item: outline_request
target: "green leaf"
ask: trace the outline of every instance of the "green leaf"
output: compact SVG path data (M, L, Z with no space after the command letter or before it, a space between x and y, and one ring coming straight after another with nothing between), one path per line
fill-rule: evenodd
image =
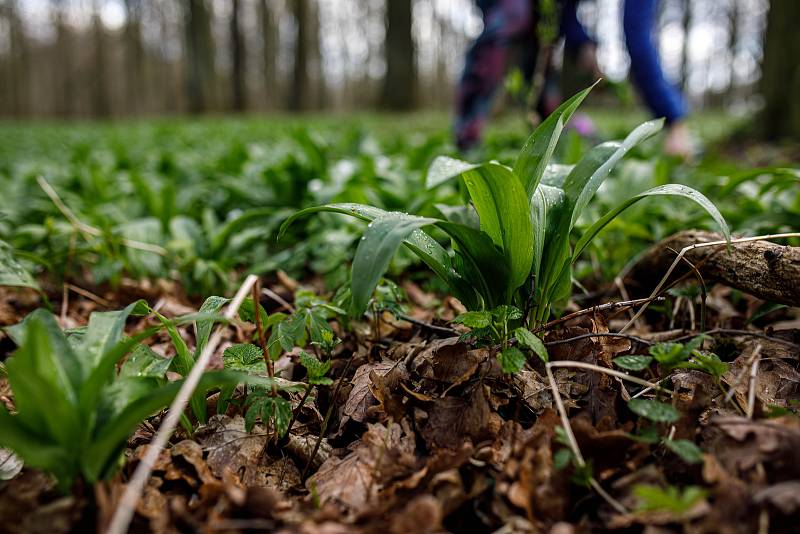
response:
M425 185L426 189L432 189L470 170L472 170L482 165L468 162L445 156L438 156L432 162L427 172Z
M498 357L500 365L504 373L514 374L523 369L526 362L526 359L524 353L516 347L507 347L501 351Z
M387 269L392 258L401 244L413 230L435 223L435 219L418 217L400 213L390 213L372 221L369 225L358 246L354 257L352 269L352 296L350 312L352 317L360 317L366 310L370 299L379 281Z
M513 291L522 285L530 274L533 258L533 228L530 215L530 202L521 183L511 170L504 166L494 163L489 163L465 172L462 176L479 217L481 230L485 231L502 250L510 269L506 299L510 300Z
M17 261L13 254L10 246L4 241L0 239L0 286L10 286L31 288L39 291L40 287L29 272Z
M625 355L613 359L612 362L621 368L632 371L640 371L648 368L653 360L652 356L640 355Z
M211 319L199 320L195 324L196 336L195 359L199 357L206 345L210 337L213 326L215 321ZM204 301L199 310L201 314L210 313L218 313L222 307L230 300L219 296L211 296Z
M672 405L653 400L633 398L628 403L628 407L635 413L640 416L655 422L666 423L671 423L676 421L680 418L680 414Z
M677 514L682 514L688 512L700 501L706 496L706 491L696 486L688 486L682 492L678 487L670 486L664 489L650 485L637 485L633 487L633 492L640 502L636 510L645 511L665 511Z
M526 141L514 164L514 174L520 178L526 192L526 198L530 199L537 187L546 167L550 160L566 123L597 82L595 84L573 96L562 104L541 123Z
M468 312L461 314L452 320L452 323L461 324L473 329L481 328L485 328L492 324L492 314L488 311L468 311Z
M78 406L77 393L61 360L75 360L63 333L56 334L46 327L43 316L33 318L27 323L24 340L16 352L6 362L9 383L14 395L14 402L18 413L17 420L31 432L42 437L46 437L63 445L78 441L78 436L83 427Z
M699 192L687 186L676 184L668 184L653 188L638 194L630 198L605 214L588 229L584 233L575 246L572 262L575 262L582 252L595 236L608 224L626 209L641 200L651 196L677 196L689 199L701 206L713 219L718 225L726 240L730 242L730 231L723 217L711 201Z
M665 446L680 457L686 462L692 464L696 464L703 461L703 452L694 442L685 439L673 440L668 439L663 442Z
M458 298L469 308L477 307L474 290L461 277L452 267L451 257L441 245L422 230L416 229L409 234L404 241L405 246L415 254L441 279L449 286L454 295ZM390 212L381 209L361 204L341 203L306 208L295 213L284 221L279 231L278 240L282 237L290 225L299 218L318 212L330 212L344 214L369 222Z
M133 351L120 368L119 378L133 378L131 377L164 379L171 362L170 358L165 358L154 352L148 345L139 344Z
M255 345L248 343L236 344L226 348L223 353L223 360L224 368L228 370L245 372L253 374L263 374L266 370L266 365L261 349Z
M313 356L301 350L300 355L300 364L306 369L308 376L308 383L314 385L332 385L332 380L325 376L331 368L331 361L322 362Z
M520 327L515 330L515 337L519 345L524 348L531 350L546 364L549 360L549 355L546 347L541 339L526 328Z

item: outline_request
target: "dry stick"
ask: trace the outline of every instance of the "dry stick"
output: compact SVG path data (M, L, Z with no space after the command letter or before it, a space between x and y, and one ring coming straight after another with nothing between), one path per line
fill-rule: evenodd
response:
M611 369L588 363L575 361L554 361L547 364L550 367L575 368L579 368L591 370L602 373L635 383L642 386L660 390L671 395L675 395L673 391L662 387L655 383Z
M607 303L595 306L574 312L560 318L552 321L535 330L535 332L546 330L580 316L590 314L601 311L623 307L634 306L640 304L648 304L653 301L657 301L664 300L664 298L652 295L652 297L624 301Z
M102 231L81 221L64 203L55 190L42 176L37 176L37 182L42 189L61 212L77 230L81 232L88 241L90 237L99 237L103 235ZM119 241L126 247L155 253L164 256L168 254L167 250L159 245L123 238Z
M655 343L643 338L631 335L612 332L600 332L598 333L588 333L568 338L544 342L544 346L551 346L574 342L583 339L598 337L610 337L626 339L649 346Z
M742 370L737 375L729 390L724 398L724 402L730 402L735 394L736 390L741 383L744 377L747 373L748 368L755 360L759 356L762 349L762 345L757 345L752 354L748 358L745 363Z
M82 288L69 283L64 286L70 290L77 294L82 296L94 302L99 305L106 307L109 307L110 305L109 301L89 291Z
M545 368L556 405L570 448L576 460L580 467L584 467L586 463L583 457L573 432L554 376L551 369L554 362L546 363ZM627 514L628 510L618 501L605 491L595 478L591 476L590 484L595 491L619 513L623 514Z
M756 390L757 376L760 358L756 357L751 367L748 394L748 402L746 414L748 419L752 419L754 411L755 405Z
M118 506L106 531L107 534L125 534L128 529L136 507L141 497L145 486L152 472L155 462L174 431L187 405L189 400L197 386L213 353L221 340L222 334L222 328L218 326L214 333L196 361L172 403L156 434L150 444L144 457L140 462L127 486ZM226 310L223 316L229 320L234 317L246 296L257 280L257 276L249 275L245 280Z
M666 273L649 297L651 301L658 295L671 274L687 253L692 250L712 246L716 246L766 240L772 239L800 237L800 233L782 233L778 234L770 234L745 238L733 239L729 242L725 240L714 241L705 243L696 243L683 248L670 266ZM650 303L646 301L644 304L634 316L620 331L620 333L625 331L642 315Z
M724 334L736 336L745 336L754 337L771 341L780 344L786 345L796 349L800 349L800 345L784 339L775 337L759 332L746 330L736 329L715 328L698 334L691 334L673 339L673 341L678 342L686 339L690 339L699 335L705 335Z
M312 452L304 469L301 476L301 480L305 481L309 470L317 454L324 435L327 431L328 424L332 415L333 409L341 387L346 377L348 371L353 360L355 353L353 353L348 360L331 398L331 402L329 406L322 424L319 435Z
M264 287L261 291L265 295L279 303L282 307L286 309L292 313L295 311L294 307L279 295L279 294L268 288Z

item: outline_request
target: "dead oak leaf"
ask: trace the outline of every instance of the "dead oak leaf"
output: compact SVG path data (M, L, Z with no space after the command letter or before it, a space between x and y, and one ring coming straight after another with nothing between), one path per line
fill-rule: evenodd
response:
M402 362L384 361L380 362L364 364L357 369L351 382L352 388L343 409L345 415L358 422L366 422L369 408L378 402L370 389L372 385L371 374L382 377L384 384L390 390L394 389L400 380L408 378L408 374Z

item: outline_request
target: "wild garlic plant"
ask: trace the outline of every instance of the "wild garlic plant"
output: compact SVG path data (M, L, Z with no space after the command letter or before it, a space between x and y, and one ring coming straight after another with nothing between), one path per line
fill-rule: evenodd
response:
M433 161L426 178L429 191L458 176L463 182L471 200L467 206L441 208L444 218L422 217L361 204L343 203L317 206L298 211L283 223L279 236L297 219L316 212L330 212L346 214L369 223L358 245L352 265L350 314L359 317L365 312L371 295L400 245L405 245L445 282L452 293L470 310L491 310L503 305L512 305L524 310L527 327L536 327L547 321L554 303L563 301L569 296L572 283L572 267L594 237L624 210L644 198L661 195L678 196L691 200L705 209L729 240L729 230L722 216L708 198L692 188L677 184L662 185L632 196L594 222L572 246L570 237L582 212L614 166L628 151L661 130L663 120L648 121L636 128L622 141L604 142L594 147L574 166L551 164L550 160L566 123L590 91L590 87L567 100L530 135L511 168L497 162L471 163L441 156ZM450 237L452 249L449 253L425 228L435 228Z

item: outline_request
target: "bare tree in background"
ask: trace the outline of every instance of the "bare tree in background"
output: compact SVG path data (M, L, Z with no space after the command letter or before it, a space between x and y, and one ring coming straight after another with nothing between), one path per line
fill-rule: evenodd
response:
M51 0L51 19L56 32L56 41L54 47L53 54L56 59L52 73L53 79L51 87L54 92L54 106L56 115L64 117L70 115L73 110L74 93L73 74L73 47L71 33L65 21L66 0Z
M800 19L800 0L771 0L768 14L762 68L761 90L765 102L757 126L763 138L770 139L791 138L800 140L800 63L800 36L798 36L797 23Z
M246 66L245 45L243 33L241 25L241 15L242 5L241 0L232 0L232 10L230 22L230 48L232 60L232 88L233 92L232 105L232 109L240 112L245 110L247 105L246 98Z
M415 101L415 85L416 81L415 56L415 50L412 32L412 0L386 0L386 33L385 48L386 68L381 99L382 108L396 110L407 110L413 108Z
M691 0L682 0L682 17L683 39L681 61L680 79L682 92L686 93L688 88L689 68L689 35L691 28L692 21L691 4Z
M140 110L144 95L142 94L144 87L144 66L145 60L141 32L142 0L125 0L126 23L124 28L125 56L125 92L127 111L134 114Z
M267 98L267 104L270 109L278 107L278 92L276 72L276 59L278 51L278 43L277 28L274 21L274 16L270 4L270 0L259 0L259 12L261 37L262 41L263 75L264 88Z
M292 85L288 101L288 108L293 111L302 111L310 108L311 95L309 79L309 54L310 50L309 43L309 0L292 0L292 11L296 24L297 30L294 51L294 59Z
M214 74L213 41L211 31L211 12L206 0L184 0L185 13L186 52L187 74L187 89L189 105L189 111L193 113L201 113L210 107L211 94Z
M95 0L93 3L92 24L93 48L94 53L92 99L92 112L95 117L107 117L110 113L110 107L107 83L107 69L108 63L105 30L100 14L100 10L102 5L101 1Z

